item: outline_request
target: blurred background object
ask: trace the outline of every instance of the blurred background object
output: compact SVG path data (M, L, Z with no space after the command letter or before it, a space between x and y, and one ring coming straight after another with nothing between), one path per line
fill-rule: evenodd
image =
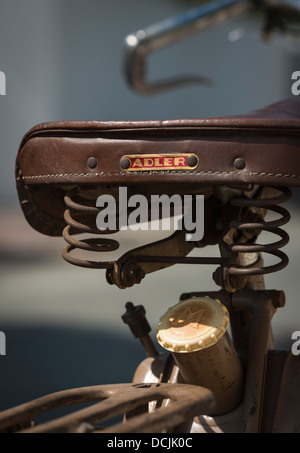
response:
M300 47L297 38L284 38L276 34L267 42L262 39L263 18L256 14L233 20L190 37L149 56L149 78L163 77L184 72L200 74L215 81L212 87L192 85L148 97L139 96L127 86L122 70L124 38L131 33L202 3L190 0L109 0L26 0L0 0L0 70L6 74L6 95L0 97L1 176L0 181L1 232L0 241L0 330L6 333L7 355L0 357L0 410L4 409L51 392L78 386L130 381L136 366L144 357L144 351L120 319L128 300L145 306L149 322L154 331L160 315L177 302L181 292L216 289L211 277L213 267L175 266L147 276L141 285L125 290L109 286L102 271L74 268L61 260L62 240L43 236L33 230L25 221L17 197L14 181L14 163L22 136L35 124L48 121L71 120L135 120L208 117L246 112L291 97L292 73L300 69ZM298 240L300 216L299 191L294 190L294 197L288 204L293 218L285 228L291 239L285 250L290 258L290 264L284 271L266 277L267 288L284 289L287 298L286 307L276 314L273 323L277 348L290 348L292 331L300 330L300 317L298 305L298 271L300 264L300 244ZM215 253L210 250L204 250L208 257Z

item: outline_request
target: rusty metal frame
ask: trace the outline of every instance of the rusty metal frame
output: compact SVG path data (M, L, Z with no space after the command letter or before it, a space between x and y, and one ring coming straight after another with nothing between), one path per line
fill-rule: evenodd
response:
M206 388L182 384L168 384L118 384L94 386L72 389L51 394L5 411L0 414L0 432L41 433L78 433L89 432L112 433L152 433L170 429L188 420L192 420L194 416L204 413L211 409L214 402L212 392ZM173 402L166 407L159 408L154 412L136 416L125 421L102 429L94 426L120 415L127 413L153 401L165 400L167 399ZM36 426L32 425L32 420L39 415L52 409L68 405L99 401L90 406L48 422Z

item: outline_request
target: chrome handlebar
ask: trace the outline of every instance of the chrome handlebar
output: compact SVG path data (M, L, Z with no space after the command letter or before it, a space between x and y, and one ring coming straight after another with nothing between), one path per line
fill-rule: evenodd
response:
M265 17L264 34L265 38L269 37L270 33L274 31L287 32L298 31L287 28L287 22L296 22L300 25L300 17L299 0L285 0L279 2L275 0L215 0L180 14L174 17L168 18L129 35L125 38L124 47L124 75L128 84L132 89L140 94L149 95L190 84L198 83L207 86L212 85L212 80L204 76L198 75L183 75L163 80L151 81L147 80L147 58L149 53L156 51L196 33L222 23L230 19L236 18L252 11L263 11Z

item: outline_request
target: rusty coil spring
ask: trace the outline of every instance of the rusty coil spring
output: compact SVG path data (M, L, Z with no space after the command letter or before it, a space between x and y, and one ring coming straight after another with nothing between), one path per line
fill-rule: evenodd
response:
M67 225L64 229L62 235L65 240L68 244L64 248L62 252L63 258L68 262L74 265L82 267L98 269L108 269L113 267L113 261L93 261L80 259L70 255L70 252L76 249L84 250L90 252L111 252L119 249L119 242L115 240L100 237L90 238L80 240L73 237L72 234L82 234L87 233L99 236L100 232L96 225L95 219L100 209L95 206L96 196L92 196L84 190L77 187L65 195L64 200L67 207L64 214L64 218ZM109 234L117 231L106 230L101 232L101 234ZM80 201L75 201L71 198L80 199Z
M234 221L230 222L230 227L240 231L249 232L257 230L270 232L279 236L280 240L265 245L256 243L250 244L234 244L229 247L233 253L258 253L260 252L269 254L279 258L279 262L273 265L262 267L231 266L228 270L229 274L237 276L244 275L261 275L275 272L280 270L287 266L289 260L286 254L279 249L286 245L289 241L289 235L279 227L286 224L290 219L290 215L288 211L279 204L287 201L291 196L290 188L284 187L273 188L279 190L280 194L271 198L263 199L233 198L231 202L233 206L243 208L261 208L278 214L282 216L275 220L269 221L263 221L245 223L245 222Z

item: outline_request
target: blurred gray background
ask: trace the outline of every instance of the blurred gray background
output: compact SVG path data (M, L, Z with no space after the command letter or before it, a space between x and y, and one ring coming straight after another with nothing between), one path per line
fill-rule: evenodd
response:
M192 86L150 97L139 96L127 87L122 71L122 49L125 36L132 32L197 5L198 1L147 0L0 0L0 70L6 73L7 96L0 96L1 177L0 182L1 231L0 240L0 330L6 333L8 355L0 357L0 410L45 394L71 387L116 382L130 381L137 364L145 357L141 346L121 320L126 301L131 300L136 304L144 304L153 332L161 314L171 305L175 304L183 291L215 289L211 276L214 267L178 266L147 276L142 284L127 290L120 290L107 284L103 272L76 268L64 262L60 256L63 240L42 236L28 226L19 207L14 181L14 163L22 136L36 123L63 120L134 120L207 117L246 112L291 96L291 73L300 69L299 42L275 37L268 43L261 40L261 18L252 16L233 21L194 36L152 55L149 60L149 74L152 79L187 72L208 76L215 80L215 87ZM273 322L277 348L290 348L292 331L300 330L298 291L300 259L299 230L300 215L299 192L295 190L294 197L288 204L292 212L292 221L285 227L292 239L286 250L290 257L290 264L285 270L267 277L266 282L269 288L284 289L287 297L286 307L276 314ZM233 42L229 39L235 29L243 37ZM209 255L217 254L217 249L204 251ZM127 244L134 246L134 238L129 238Z

